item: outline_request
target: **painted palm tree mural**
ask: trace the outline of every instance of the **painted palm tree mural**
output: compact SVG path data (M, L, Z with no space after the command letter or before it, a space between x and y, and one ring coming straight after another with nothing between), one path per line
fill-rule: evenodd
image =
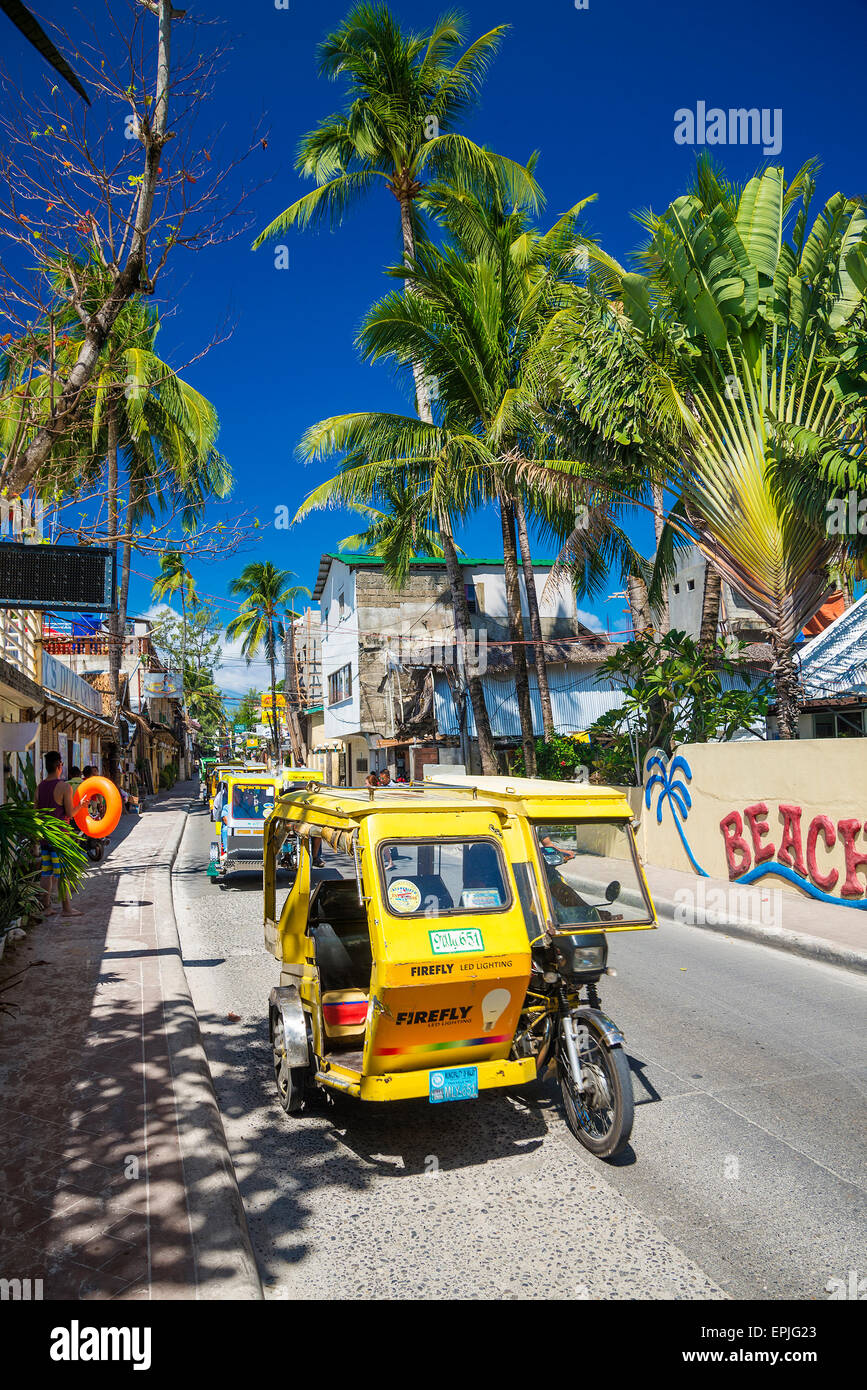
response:
M707 877L707 873L697 863L683 830L682 822L687 819L692 803L691 795L686 783L677 775L682 772L688 781L692 781L692 772L686 759L678 753L671 761L662 751L655 751L648 757L645 767L645 783L644 796L646 808L650 809L654 788L659 788L656 805L656 822L662 824L664 806L667 801L670 806L673 820L688 857L694 869L700 876Z

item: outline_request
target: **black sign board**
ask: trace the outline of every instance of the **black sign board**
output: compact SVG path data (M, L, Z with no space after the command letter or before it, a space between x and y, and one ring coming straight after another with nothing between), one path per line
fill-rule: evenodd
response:
M113 550L107 547L12 543L2 542L0 546L0 608L107 613L113 609L115 598L115 567Z

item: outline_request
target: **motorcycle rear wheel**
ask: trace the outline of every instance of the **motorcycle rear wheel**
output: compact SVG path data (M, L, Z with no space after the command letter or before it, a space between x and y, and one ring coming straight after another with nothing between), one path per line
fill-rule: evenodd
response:
M561 1039L558 1044L557 1069L566 1121L571 1133L589 1152L602 1159L612 1159L622 1152L630 1138L634 1116L634 1103L630 1070L622 1047L611 1048L592 1024L586 1024L588 1044L579 1050L579 1060L590 1086L583 1094L577 1092L565 1047Z

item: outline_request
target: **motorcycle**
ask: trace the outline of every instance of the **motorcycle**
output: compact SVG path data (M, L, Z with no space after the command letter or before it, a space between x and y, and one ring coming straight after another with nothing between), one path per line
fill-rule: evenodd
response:
M635 848L629 803L613 789L574 790L531 779L457 778L408 790L293 789L278 798L264 834L264 930L266 947L281 964L280 984L268 1000L274 1071L280 1105L289 1113L302 1113L318 1092L337 1092L365 1102L474 1100L483 1091L525 1084L554 1070L559 1081L566 1122L583 1147L601 1159L616 1157L631 1137L634 1108L623 1035L601 1009L597 984L608 969L608 932L654 929L655 915ZM311 843L318 838L354 860L354 875L312 882ZM275 876L289 842L297 868L293 886L278 911ZM552 837L570 846L564 853L553 845Z

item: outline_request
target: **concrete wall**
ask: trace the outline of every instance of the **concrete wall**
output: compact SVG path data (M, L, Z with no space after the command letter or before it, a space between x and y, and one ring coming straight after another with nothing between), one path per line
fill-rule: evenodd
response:
M698 867L711 877L745 880L768 876L772 885L818 898L823 894L843 903L867 902L867 739L802 739L791 743L755 741L723 744L685 745L675 752L684 758L690 772L667 765L671 797L659 783L652 786L649 810L641 799L639 847L648 864L694 872L684 839Z
M676 576L669 586L669 616L672 629L682 630L697 640L699 635L706 569L706 561L698 546L681 547L675 552ZM721 618L727 620L733 631L747 635L763 636L767 626L742 596L725 581L722 587Z
M340 561L333 561L320 602L322 618L322 676L324 711L324 731L326 742L347 737L361 730L361 710L359 688L358 646L359 642L359 617L356 606L355 585L355 572ZM348 699L335 704L329 704L329 676L347 664L352 668L352 694ZM339 599L342 593L344 600L344 618L341 622Z

